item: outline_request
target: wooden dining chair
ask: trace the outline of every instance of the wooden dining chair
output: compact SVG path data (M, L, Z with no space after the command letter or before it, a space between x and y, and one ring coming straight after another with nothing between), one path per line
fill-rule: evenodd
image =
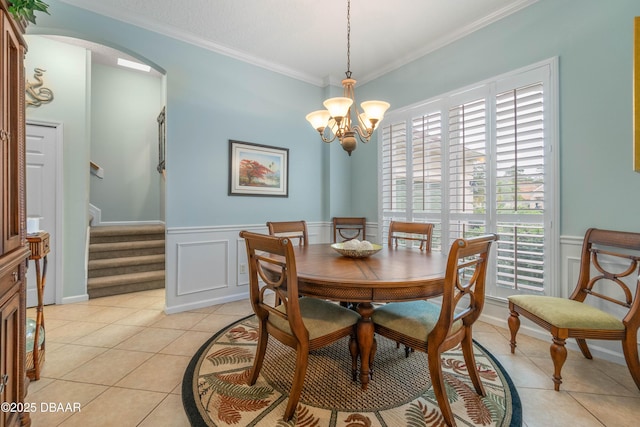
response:
M333 217L333 242L335 243L347 241L355 239L366 240L366 217Z
M274 222L270 221L266 223L269 234L273 236L288 237L291 239L297 239L298 245L308 245L308 231L306 221L302 220L297 221L292 221Z
M520 326L519 316L523 316L551 333L552 337L550 352L554 367L553 379L555 391L559 391L562 382L561 371L567 357L566 338L575 338L584 358L593 359L585 339L610 340L619 340L622 344L622 348L627 365L636 386L640 389L640 366L637 336L640 325L640 271L638 267L640 259L640 233L605 230L591 228L585 234L581 253L580 270L576 286L568 298L534 295L516 295L508 297L510 314L508 321L511 337L511 353L514 353L516 346L516 336ZM635 290L630 289L625 280L635 283ZM616 307L620 315L614 315L610 309Z
M371 318L374 324L375 332L413 349L424 352L428 355L428 366L436 400L447 425L454 426L455 422L446 392L441 363L442 353L461 344L465 364L476 392L482 396L486 395L476 367L472 339L472 326L479 317L483 309L485 297L485 286L488 258L491 245L497 239L497 235L492 234L470 239L458 239L452 244L448 257L441 304L423 300L404 302L388 303L374 310Z
M431 251L431 243L434 225L430 223L402 222L396 221L391 221L389 225L388 236L388 245L397 247L399 241L403 241L408 247L407 241L412 245L415 240L420 243L420 250Z
M248 381L248 385L254 385L259 375L263 363L269 335L296 351L296 363L293 380L283 420L289 421L294 415L302 390L310 352L347 336L351 336L349 347L352 359L352 369L357 368L357 354L355 340L355 325L361 317L356 312L325 300L298 296L298 281L295 258L291 241L288 237L277 237L243 231L239 234L245 241L249 266L250 299L259 324L259 335L256 353ZM267 296L271 293L275 293L282 304L276 305L268 302L274 300Z

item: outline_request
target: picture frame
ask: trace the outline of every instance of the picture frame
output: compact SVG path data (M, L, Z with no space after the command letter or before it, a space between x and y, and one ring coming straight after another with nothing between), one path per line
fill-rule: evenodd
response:
M287 197L288 197L288 186L289 152L288 148L282 148L234 140L229 140L229 188L228 195L233 196Z
M158 161L157 170L160 174L164 174L165 170L166 146L166 122L165 111L166 107L163 107L160 113L157 118L158 126L158 154L159 158Z
M633 63L633 170L640 173L640 16L634 18L634 40Z

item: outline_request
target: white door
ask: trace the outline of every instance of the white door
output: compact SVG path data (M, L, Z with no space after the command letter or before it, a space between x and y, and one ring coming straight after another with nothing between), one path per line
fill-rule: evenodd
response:
M44 304L54 304L56 295L56 259L58 255L55 250L56 246L56 223L57 153L57 129L53 126L26 124L26 203L27 217L40 217L39 228L50 233L50 251L47 257L47 267L44 297ZM27 307L37 306L37 292L34 261L29 261L29 267L27 271Z

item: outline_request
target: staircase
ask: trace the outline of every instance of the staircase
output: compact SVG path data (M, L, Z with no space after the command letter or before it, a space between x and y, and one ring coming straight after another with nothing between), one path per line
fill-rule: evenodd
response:
M132 225L130 226L99 226L90 228L89 258L88 267L88 294L90 299L107 296L165 287L165 225Z

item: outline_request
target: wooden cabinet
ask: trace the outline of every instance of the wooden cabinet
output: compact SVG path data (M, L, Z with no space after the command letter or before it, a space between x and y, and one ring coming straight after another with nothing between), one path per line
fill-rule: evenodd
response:
M30 252L26 241L25 196L25 122L24 95L25 85L23 64L26 47L23 37L24 27L18 23L9 15L6 0L0 0L0 186L1 190L0 201L1 224L0 235L0 401L3 405L0 414L0 427L29 426L30 422L29 414L20 412L26 391L25 360L25 329L26 317L25 308L26 264Z

